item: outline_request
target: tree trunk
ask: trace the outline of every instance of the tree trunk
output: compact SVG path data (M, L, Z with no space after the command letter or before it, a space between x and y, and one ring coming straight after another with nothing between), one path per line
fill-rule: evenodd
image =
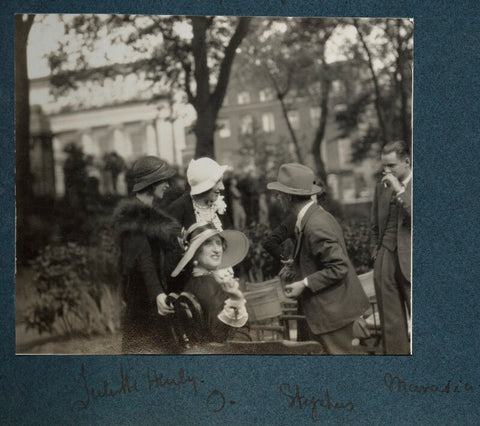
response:
M197 119L194 128L194 133L196 137L196 141L195 158L208 157L215 159L214 144L214 134L217 114L213 110L212 105L208 105L204 110L197 110Z
M29 130L30 124L29 87L27 64L27 45L29 32L33 23L34 17L32 14L25 17L21 14L15 14L15 21L15 135L16 157L15 161L16 169L16 196L17 218L17 258L20 262L24 261L27 249L26 239L27 231L26 208L32 196L32 177L30 169L30 134Z
M210 75L207 57L207 47L206 34L209 24L211 18L201 17L192 17L192 29L193 33L192 46L195 66L194 75L196 83L196 95L192 103L197 113L197 119L194 129L196 140L195 158L206 156L214 158L214 135L217 116L224 99L228 85L232 64L238 47L247 33L249 28L251 18L240 18L234 33L224 51L224 57L220 66L218 80L213 93L210 93Z
M325 68L326 64L324 63L321 91L321 106L320 104L321 112L320 121L311 148L311 152L314 162L317 174L323 182L322 183L325 187L327 184L327 176L325 167L321 153L321 146L324 138L326 126L329 110L328 106L331 83L330 79L327 75L329 71Z
M288 112L286 106L284 102L284 97L277 94L281 105L283 115L289 131L291 138L292 142L294 145L295 151L297 156L298 162L304 164L304 160L301 151L300 146L295 134L294 130L291 125L288 115Z
M396 62L397 66L397 70L400 78L399 78L398 82L400 90L401 106L401 119L402 127L403 139L409 146L411 142L411 128L410 115L408 109L408 95L407 90L408 90L405 86L405 74L404 69L405 65L403 45L404 41L400 33L400 20L397 23L397 58Z

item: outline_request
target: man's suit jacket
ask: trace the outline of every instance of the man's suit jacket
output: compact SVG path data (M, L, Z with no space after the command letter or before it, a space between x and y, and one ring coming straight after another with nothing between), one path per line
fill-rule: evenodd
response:
M321 334L333 331L343 327L352 322L365 312L370 306L367 298L348 256L341 227L331 214L314 203L307 211L302 220L294 255L294 262L297 275L297 279L308 277L308 287L301 293L299 300L309 326L314 334Z
M411 209L412 179L406 187L404 192L397 197L398 212L397 235L397 250L401 272L408 281L411 281ZM372 240L374 244L374 255L380 249L388 220L389 206L393 191L390 187L385 188L380 182L376 187L372 211Z

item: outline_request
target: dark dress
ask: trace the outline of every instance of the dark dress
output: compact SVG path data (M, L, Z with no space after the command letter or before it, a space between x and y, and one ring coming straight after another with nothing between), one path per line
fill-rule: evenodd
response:
M217 316L224 310L225 301L231 296L223 290L220 284L216 281L214 277L210 275L203 275L201 276L192 276L185 287L185 291L191 293L196 297L202 308L204 318L206 327L204 339L207 342L225 342L230 335L233 335L238 328L230 326L219 320Z
M114 214L115 223L120 247L120 268L122 276L123 295L126 306L122 315L122 353L161 353L167 351L173 341L168 318L160 316L157 311L156 298L158 294L182 290L169 288L166 279L181 256L180 249L176 238L180 231L180 225L172 218L159 209L151 207L134 198L120 203Z

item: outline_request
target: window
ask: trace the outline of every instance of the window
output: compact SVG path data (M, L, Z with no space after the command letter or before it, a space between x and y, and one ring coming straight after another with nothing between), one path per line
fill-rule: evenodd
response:
M243 117L241 121L240 133L243 134L251 134L253 130L253 119L251 115L247 115Z
M328 185L334 199L339 199L339 181L337 175L333 174L328 174L327 179Z
M332 83L332 90L334 95L339 95L341 92L342 88L342 84L340 80L334 80Z
M228 119L219 119L218 122L219 133L218 133L220 138L227 138L231 136L230 123Z
M348 167L351 159L351 151L350 140L346 138L338 139L339 166L343 168Z
M263 131L267 133L272 132L275 130L275 126L274 117L273 113L270 112L262 114L262 125Z
M336 122L343 122L347 119L347 115L348 109L346 104L339 104L334 107L334 111L335 117Z
M311 125L314 127L318 127L321 115L321 108L319 107L311 107L310 109L310 113Z
M291 125L293 129L298 129L300 128L300 124L299 113L297 110L293 110L288 112L288 117L290 124Z
M260 90L259 94L259 98L261 102L263 102L271 100L274 98L273 93L273 91L269 88L265 88L267 89Z
M145 155L147 151L146 143L147 139L146 130L143 126L137 125L131 125L126 128L126 132L128 135L131 143L132 151L132 157L136 158L142 155Z
M312 84L311 84L308 89L308 93L311 95L320 95L321 93L321 84L320 82L316 82Z
M238 104L245 104L250 103L250 96L248 91L238 92L237 98Z
M353 175L344 175L346 176L342 176L341 182L342 188L342 197L343 201L350 202L356 200L355 179Z

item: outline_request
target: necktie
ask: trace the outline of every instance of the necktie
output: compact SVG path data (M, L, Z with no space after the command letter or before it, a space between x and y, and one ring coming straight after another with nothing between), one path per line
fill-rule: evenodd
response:
M294 251L293 258L296 258L297 255L300 247L301 233L298 227L296 225L295 228L295 232L294 230L295 236L295 246Z

